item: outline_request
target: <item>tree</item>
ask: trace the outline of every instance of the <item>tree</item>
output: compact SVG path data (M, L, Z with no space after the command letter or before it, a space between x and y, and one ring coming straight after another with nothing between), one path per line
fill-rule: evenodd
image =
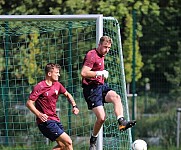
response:
M144 38L140 43L141 47L141 52L143 56L145 65L142 69L144 73L143 76L149 78L151 82L151 87L153 91L161 93L167 93L173 91L180 91L180 75L181 66L179 65L181 57L180 56L180 24L177 20L181 18L180 11L180 1L165 1L159 3L160 11L159 16L154 16L150 12L144 19L143 24L142 22ZM155 80L155 77L160 77L160 80ZM181 92L177 92L178 95Z

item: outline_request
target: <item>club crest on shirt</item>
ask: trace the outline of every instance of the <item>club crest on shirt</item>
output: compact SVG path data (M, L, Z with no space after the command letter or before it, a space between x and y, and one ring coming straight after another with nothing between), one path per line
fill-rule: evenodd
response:
M55 92L57 96L58 94L58 90L55 89Z

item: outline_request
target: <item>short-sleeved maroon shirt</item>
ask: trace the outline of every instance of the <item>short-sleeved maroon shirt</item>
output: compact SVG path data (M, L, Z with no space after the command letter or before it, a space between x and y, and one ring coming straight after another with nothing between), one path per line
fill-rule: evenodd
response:
M89 51L88 51L84 59L83 65L88 67L92 68L91 71L100 71L104 70L104 56L100 55L96 50L97 49L93 49ZM98 76L96 79L96 77L90 78L82 78L82 84L85 85L93 85L104 84L104 78L102 76Z
M51 120L60 121L60 120L56 114L56 103L58 99L59 94L62 94L66 92L66 90L63 85L59 82L54 82L52 86L48 86L45 81L44 79L43 81L39 82L33 89L29 97L29 99L35 101L35 105L36 109L37 109L42 113L47 115L48 116L48 120ZM42 122L39 118L37 118L37 122L38 124Z

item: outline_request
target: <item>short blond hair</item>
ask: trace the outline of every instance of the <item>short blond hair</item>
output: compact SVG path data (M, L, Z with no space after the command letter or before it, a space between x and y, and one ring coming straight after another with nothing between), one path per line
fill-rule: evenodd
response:
M112 38L111 38L108 36L102 36L100 39L99 44L102 44L104 42L111 43L112 44L113 43Z

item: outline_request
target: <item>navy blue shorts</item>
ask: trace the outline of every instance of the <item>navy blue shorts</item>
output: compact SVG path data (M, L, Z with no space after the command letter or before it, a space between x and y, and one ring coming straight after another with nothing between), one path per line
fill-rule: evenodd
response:
M105 97L108 92L109 91L113 89L109 88L107 84L103 84L105 85L101 85L91 86L93 85L89 86L91 85L87 86L85 84L83 87L83 94L88 106L89 111L90 110L95 107L100 106L104 106L104 104L105 102L106 104Z
M53 120L48 120L48 121L38 124L38 127L41 132L44 136L48 138L52 141L55 141L64 131L64 129L61 123Z

